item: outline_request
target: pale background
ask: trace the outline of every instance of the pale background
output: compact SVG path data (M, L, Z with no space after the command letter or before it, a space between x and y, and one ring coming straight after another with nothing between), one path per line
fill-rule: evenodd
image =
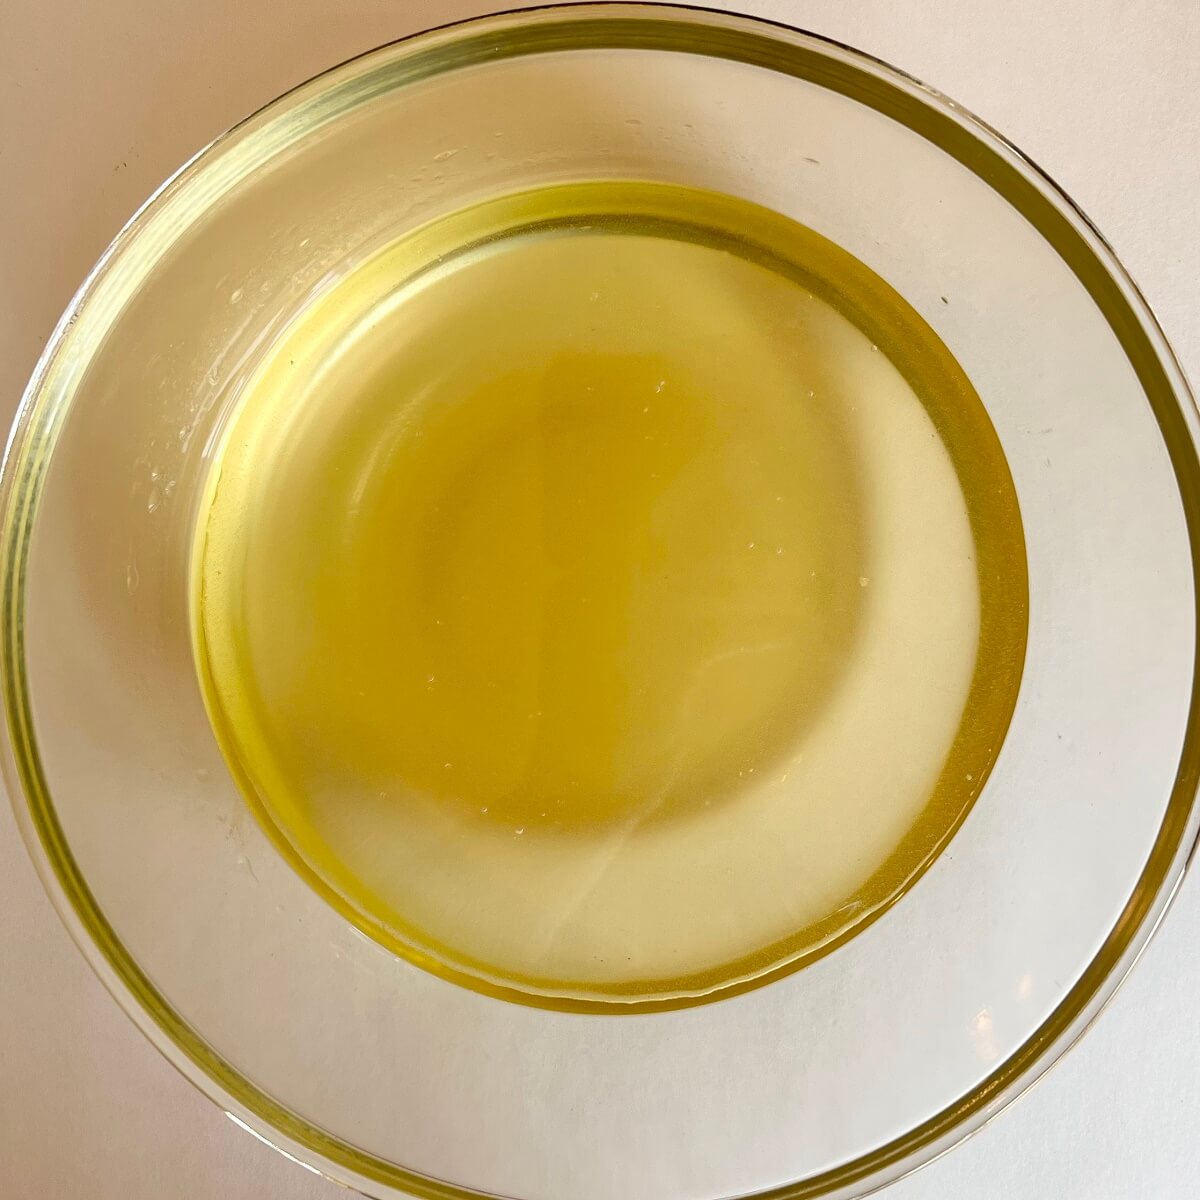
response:
M89 266L142 199L185 158L239 118L327 65L419 28L502 6L458 0L0 0L0 420L5 426L47 335ZM1100 226L1141 285L1193 379L1200 379L1200 13L1198 0L728 0L725 6L770 16L857 45L936 85L1006 133L1059 181ZM328 1200L345 1194L247 1137L160 1059L93 978L42 894L6 806L0 804L0 1194L26 1200ZM1200 1156L1200 886L1192 877L1134 976L1080 1047L1030 1094L969 1143L884 1194L884 1200L1175 1200L1196 1195Z

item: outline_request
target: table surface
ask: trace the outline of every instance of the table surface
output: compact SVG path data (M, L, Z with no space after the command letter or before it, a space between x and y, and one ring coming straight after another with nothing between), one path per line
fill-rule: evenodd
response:
M175 166L238 118L328 65L424 26L509 6L457 0L114 0L89 6L64 0L5 0L0 37L0 387L5 425L52 326L86 271L134 208ZM788 22L858 46L932 83L1002 130L1055 177L1100 226L1141 285L1192 378L1200 379L1200 110L1194 98L1200 59L1200 5L1193 0L1005 0L745 0L724 5ZM246 1136L168 1066L119 1011L77 953L43 895L6 805L0 805L0 1192L32 1200L242 1200L330 1200L344 1193ZM1200 1025L1195 1016L1200 987L1200 883L1192 876L1133 976L1083 1043L1028 1095L968 1143L884 1193L886 1200L1179 1199L1194 1195L1200 1164Z

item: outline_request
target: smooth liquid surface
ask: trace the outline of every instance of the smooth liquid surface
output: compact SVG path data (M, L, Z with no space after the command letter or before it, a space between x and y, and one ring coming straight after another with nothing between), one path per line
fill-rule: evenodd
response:
M1014 701L1024 647L1025 577L1019 516L1003 456L978 398L930 329L868 269L802 227L732 198L646 183L568 186L491 202L418 231L354 272L300 318L248 390L226 439L196 562L199 668L219 736L260 817L304 874L362 928L415 961L473 985L541 1003L681 1003L782 971L833 945L894 900L956 827L998 751Z

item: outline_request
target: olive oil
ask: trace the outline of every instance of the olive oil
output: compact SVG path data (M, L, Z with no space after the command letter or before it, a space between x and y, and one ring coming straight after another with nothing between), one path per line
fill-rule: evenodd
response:
M565 1007L681 1005L775 976L836 945L890 905L945 843L977 795L1005 735L1023 664L1027 595L1021 522L1005 459L980 400L948 351L913 309L862 263L794 221L728 196L648 182L569 184L487 201L407 235L350 272L300 314L250 382L226 431L200 522L194 571L197 662L215 730L255 812L288 858L344 914L387 947L445 976L507 998Z

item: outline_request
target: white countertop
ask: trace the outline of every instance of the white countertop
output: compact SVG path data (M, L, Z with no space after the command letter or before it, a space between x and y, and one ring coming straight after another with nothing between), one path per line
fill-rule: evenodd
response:
M509 6L464 0L161 0L115 0L90 6L61 0L6 0L0 31L0 391L6 423L48 333L85 272L129 214L165 175L222 129L282 91L332 63L426 25ZM1000 129L1051 173L1099 225L1142 287L1191 377L1200 381L1200 9L1195 0L1001 0L734 0L724 6L771 16L859 46L932 83ZM0 808L0 1192L26 1200L240 1200L329 1200L344 1193L249 1138L170 1068L124 1017L76 952L41 890L6 805ZM884 1193L888 1200L1115 1200L1193 1196L1200 1173L1200 953L1200 883L1191 877L1136 972L1086 1039L1035 1090L964 1146Z

